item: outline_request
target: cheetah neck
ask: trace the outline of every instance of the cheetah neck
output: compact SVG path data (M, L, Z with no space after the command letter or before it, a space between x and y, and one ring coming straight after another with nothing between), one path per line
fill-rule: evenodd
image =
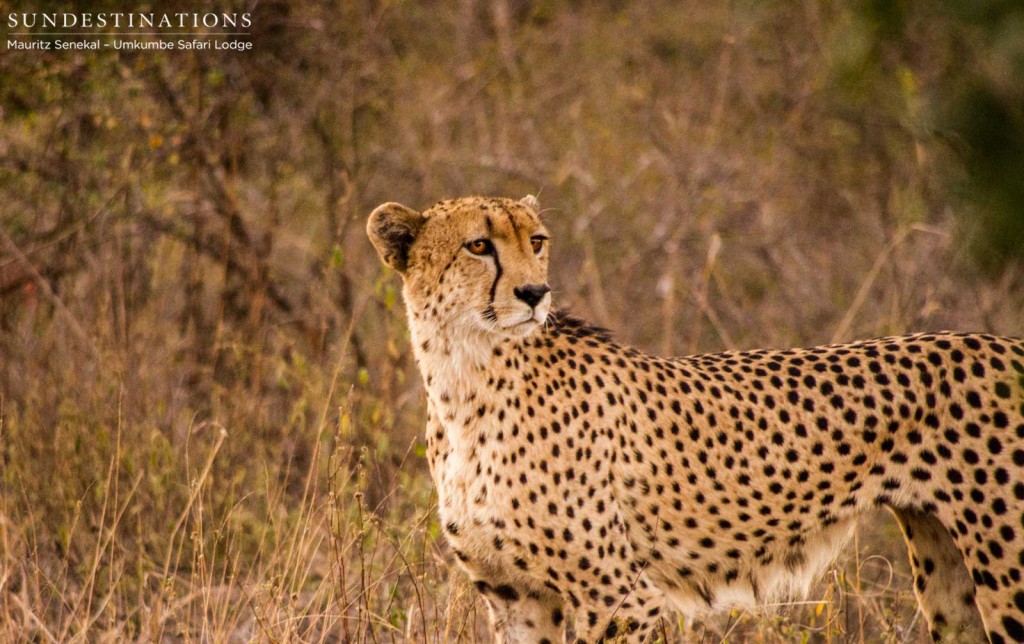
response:
M493 369L496 349L507 341L474 329L460 328L454 329L435 324L410 324L415 356L428 397L453 444L458 444L463 439L477 438L474 432L483 431L468 415L466 410L474 410L490 404L491 393L485 385L488 373Z

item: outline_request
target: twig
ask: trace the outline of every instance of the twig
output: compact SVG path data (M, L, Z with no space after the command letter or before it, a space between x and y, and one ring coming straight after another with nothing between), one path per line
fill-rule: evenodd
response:
M165 559L162 578L166 580L169 575L174 541L178 533L187 519L195 501L200 493L211 470L215 459L227 436L227 429L219 427L220 431L202 472L200 476L192 482L192 489L188 501L179 516L170 534L167 553Z
M879 253L863 281L846 313L830 339L833 344L844 339L849 331L855 317L864 303L873 284L885 263L896 248L901 245L912 232L924 232L939 235L944 235L942 231L926 226L916 225L899 231L886 245Z
M38 288L51 303L64 317L72 334L79 343L91 354L94 359L99 360L100 356L99 352L91 339L75 317L52 288L49 283L16 244L4 228L0 228L0 234L9 251L22 266L32 277Z
M832 336L831 341L833 343L840 341L846 336L856 315L864 303L869 292L882 267L894 250L907 238L912 229L903 229L896 234L883 248L879 253L857 292L853 301Z
M57 644L58 640L46 627L45 625L30 607L25 604L17 594L11 593L9 596L15 603L22 612L24 616L32 622L40 630L36 635L45 635L46 641Z

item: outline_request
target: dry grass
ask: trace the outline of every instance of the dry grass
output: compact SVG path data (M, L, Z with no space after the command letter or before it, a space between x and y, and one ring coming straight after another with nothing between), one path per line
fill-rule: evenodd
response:
M127 638L155 641L277 641L450 640L449 633L477 628L464 583L448 587L430 492L421 468L397 461L394 471L403 473L374 501L367 492L375 458L368 448L352 446L352 391L339 396L343 406L336 418L327 408L314 409L320 419L305 456L261 453L240 415L227 425L208 420L188 424L178 450L157 430L124 418L132 383L107 373L96 374L94 383L83 382L70 364L59 379L89 398L87 405L77 409L64 391L55 396L45 383L16 406L3 402L4 481L0 497L0 562L0 641L119 641ZM52 425L31 415L36 411L53 413ZM48 409L52 398L60 398L60 409Z
M925 9L909 12L906 40L863 48L870 25L845 3L807 1L775 7L645 0L637 3L459 2L453 5L313 1L259 3L252 53L17 53L0 59L0 370L0 641L476 641L486 635L486 616L461 574L450 572L422 453L422 389L410 358L396 276L383 272L361 232L365 215L383 200L423 207L443 197L482 193L516 196L539 192L553 236L555 300L645 349L666 353L809 344L913 330L955 328L1021 334L1024 293L1019 263L982 275L964 250L974 220L957 195L957 157L929 120L955 64L975 50L953 47L954 27ZM897 529L881 514L809 599L764 616L724 615L692 625L665 620L665 640L693 642L919 642L924 638Z

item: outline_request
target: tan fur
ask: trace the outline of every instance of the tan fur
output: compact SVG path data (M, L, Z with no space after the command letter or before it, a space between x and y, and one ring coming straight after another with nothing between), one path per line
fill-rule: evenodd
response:
M917 596L936 640L975 641L984 631L992 643L1024 640L1024 342L1018 339L954 333L921 334L809 349L739 352L671 358L652 357L614 342L606 333L561 314L549 314L546 233L534 198L519 200L471 198L442 202L422 214L394 203L374 210L367 230L382 259L401 273L414 350L428 396L427 456L438 491L440 519L456 557L487 601L498 642L561 641L568 620L581 641L646 640L667 605L692 614L736 606L769 605L803 593L844 544L857 517L878 506L890 506L901 522L912 557Z

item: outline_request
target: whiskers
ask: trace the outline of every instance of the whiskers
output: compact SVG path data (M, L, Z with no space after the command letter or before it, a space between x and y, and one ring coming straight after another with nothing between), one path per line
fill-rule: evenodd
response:
M550 311L545 317L541 324L541 333L547 333L551 329L554 324L554 313Z

